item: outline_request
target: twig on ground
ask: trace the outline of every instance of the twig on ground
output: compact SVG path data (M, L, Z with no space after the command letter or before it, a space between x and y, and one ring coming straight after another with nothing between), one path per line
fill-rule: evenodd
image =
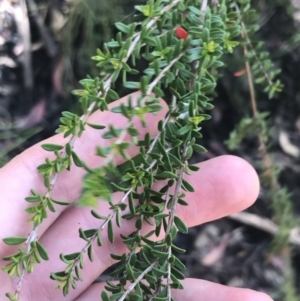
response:
M39 30L39 32L44 42L44 43L47 53L50 57L54 57L57 53L57 47L53 39L50 34L49 30L45 27L44 22L41 16L38 11L38 8L34 0L27 0L29 7L29 12L30 14L33 18Z
M21 0L18 5L14 6L14 15L19 33L21 37L23 46L23 52L21 57L23 68L23 77L24 85L27 89L31 90L33 86L32 64L31 53L31 38L30 27L27 8L25 0Z
M257 215L246 212L239 212L228 216L228 218L259 229L269 233L273 235L276 235L279 230L279 226L274 223L274 222L267 218L261 217ZM297 246L300 246L300 229L298 228L294 228L290 230L289 242Z

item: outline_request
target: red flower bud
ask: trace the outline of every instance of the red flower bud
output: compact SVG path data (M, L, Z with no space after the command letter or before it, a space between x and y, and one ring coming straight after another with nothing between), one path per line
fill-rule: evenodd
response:
M188 34L186 30L180 27L177 27L175 30L177 37L180 39L186 40L188 36Z

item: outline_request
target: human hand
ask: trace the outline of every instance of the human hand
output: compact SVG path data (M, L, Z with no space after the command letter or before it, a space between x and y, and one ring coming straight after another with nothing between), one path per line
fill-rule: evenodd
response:
M83 282L77 282L77 290L71 290L69 295L63 297L62 292L55 288L57 284L49 278L51 272L56 272L64 269L64 264L59 258L60 253L66 254L81 250L84 245L83 241L78 238L78 228L89 229L98 227L98 221L90 216L90 208L81 208L56 206L56 213L51 213L47 219L39 226L39 239L48 252L50 260L36 266L33 274L25 275L20 296L20 301L57 301L69 300L84 301L99 300L100 292L104 287L103 283L92 284L95 279L114 262L110 257L110 253L121 254L127 250L116 232L116 240L114 244L109 243L105 231L103 235L104 247L95 247L95 259L93 263L86 261L83 272ZM177 213L186 223L190 227L226 216L244 209L252 204L257 197L259 189L259 182L255 171L248 163L238 157L230 156L223 156L198 164L201 170L187 177L197 192L186 194L187 207L178 206ZM17 248L3 244L2 239L9 236L27 236L33 228L27 221L29 217L25 210L28 206L24 199L32 188L41 193L45 192L42 177L37 173L36 166L44 162L45 158L49 157L49 153L40 148L40 144L47 143L62 144L68 141L59 134L30 148L15 158L0 170L0 181L1 185L0 200L0 258L16 252ZM190 301L194 300L227 301L272 301L267 295L246 289L232 288L201 280L187 279L183 281L184 290L174 290L173 295L176 300ZM65 200L73 203L79 198L81 189L80 184L84 174L83 170L73 165L70 171L64 171L60 175L51 195L54 199ZM88 127L80 139L76 140L75 145L76 152L79 156L88 166L96 167L102 164L104 159L92 154L97 145L106 145L108 141L101 138L99 131ZM90 118L90 123L113 124L118 127L124 127L127 121L123 116L108 112L96 112ZM147 114L147 129L141 127L139 121L135 123L140 132L142 137L149 131L152 137L156 134L158 121L163 118L167 111L167 105L162 101L163 110L156 116ZM16 283L14 279L10 280L6 273L0 271L0 301L5 300L5 292L14 292ZM134 228L134 222L123 222L122 233L130 233ZM100 202L99 211L104 216L109 210L107 202ZM138 148L130 148L130 156L135 156L139 152ZM115 193L114 200L120 200L120 193ZM111 105L115 106L128 98L124 98ZM124 159L117 158L116 163L121 164ZM4 267L6 263L0 260L0 268ZM134 93L132 98L136 99L138 94Z

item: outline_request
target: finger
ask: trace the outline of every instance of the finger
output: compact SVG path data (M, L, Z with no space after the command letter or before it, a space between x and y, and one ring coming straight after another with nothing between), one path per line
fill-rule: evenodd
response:
M25 202L23 198L28 197L32 188L42 194L46 192L43 182L42 176L38 174L36 167L43 163L47 157L54 158L53 154L45 151L41 148L41 144L50 143L64 145L71 138L63 138L63 134L59 134L40 143L23 152L0 170L0 175L1 191L0 195L1 205L0 220L5 227L0 227L0 256L12 251L11 247L4 245L2 239L9 236L27 236L33 227L27 221L30 216L24 210L29 207L29 203ZM103 131L96 130L88 126L82 136L75 141L74 149L78 156L91 167L96 167L100 166L104 159L95 155L96 145L107 146L111 141L102 138ZM59 175L58 180L51 194L54 199L63 200L73 202L79 197L81 188L81 181L84 174L84 170L73 165L70 171L64 171ZM108 125L112 124L117 128L125 128L129 120L120 114L109 112L96 112L89 119L90 123ZM163 119L168 109L165 103L161 100L162 109L156 116L152 114L146 114L147 125L152 125L145 128L142 127L139 118L134 118L134 125L140 132L140 137L143 137L148 132L153 136L156 134L158 121ZM40 237L66 207L62 206L56 206L57 212L49 214L49 217L43 222L39 228ZM139 152L139 147L133 147L128 150L130 156L134 156ZM115 102L109 107L121 105L119 104L127 101L127 96ZM132 94L133 104L138 100L139 93ZM119 159L117 163L122 163L124 159ZM130 138L127 136L126 141Z
M192 194L188 194L186 199L190 205L186 207L178 206L178 215L185 220L189 227L212 220L244 209L252 204L257 197L259 185L258 178L252 167L245 161L239 158L232 156L222 156L199 164L200 171L189 177L189 181L195 186L196 192ZM26 277L24 287L28 288L32 288L34 283L36 287L45 287L49 295L47 296L49 300L58 298L62 294L54 289L55 285L47 276L52 272L56 272L64 269L65 265L58 259L60 253L67 254L81 250L85 243L78 239L78 228L89 229L97 228L102 224L91 216L88 208L75 208L73 207L65 211L44 235L41 239L42 244L46 247L52 260L36 267L37 272L31 276ZM71 291L66 300L73 300L77 294L84 290L108 267L115 262L110 258L110 253L122 254L126 249L119 236L120 232L125 235L134 231L134 220L127 223L123 222L121 230L116 228L115 233L116 240L114 244L108 242L106 229L102 234L104 246L100 248L95 247L95 256L96 260L92 263L86 260L85 268L82 272L84 281L79 283L76 291ZM110 211L108 204L101 201L100 214L107 216ZM122 196L122 192L114 195L114 201L118 202ZM145 224L144 230L149 232L150 226Z
M190 227L206 222L218 219L243 210L254 203L258 196L260 186L259 179L255 170L249 163L239 157L228 155L224 155L202 163L200 165L200 172L191 176L186 176L185 179L192 184L197 193L186 192L186 197L190 206L185 207L181 206L178 207L178 213L186 222Z
M172 296L175 300L180 301L208 301L206 300L215 301L241 301L239 300L248 301L272 301L272 299L267 295L263 293L254 291L249 289L239 288L234 288L210 282L204 280L190 279L186 279L182 281L184 288L183 290L172 290ZM101 293L104 289L105 283L98 283L90 286L82 295L78 297L75 301L83 301L98 300Z

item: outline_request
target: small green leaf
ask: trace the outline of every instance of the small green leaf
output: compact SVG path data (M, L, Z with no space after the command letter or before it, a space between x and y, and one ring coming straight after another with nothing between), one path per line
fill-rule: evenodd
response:
M177 216L174 217L174 222L179 231L185 234L189 233L188 232L188 228L184 222Z
M186 160L190 159L192 157L193 153L193 148L190 146L188 146L186 152Z
M178 199L178 204L185 206L188 206L188 203L182 199Z
M135 278L134 275L133 270L130 264L126 264L126 273L128 278L132 280L136 279Z
M126 82L125 84L124 82L124 87L128 88L129 89L134 89L139 90L141 86L139 82Z
M184 249L180 248L177 246L173 244L172 245L172 249L178 253L184 253L187 251Z
M111 243L114 243L114 232L113 227L111 219L108 223L108 238Z
M174 267L172 267L171 270L172 274L178 279L182 280L186 278L185 277L183 273L182 273Z
M4 238L3 241L5 244L10 245L16 245L21 244L27 240L27 238L21 237L6 237L8 238Z
M101 232L99 231L97 231L97 242L98 246L102 246L103 244L101 236Z
M69 261L72 260L76 259L80 256L80 252L75 252L77 253L73 253L65 255L61 254L60 257L62 260L65 259Z
M195 151L199 153L203 153L207 152L206 148L203 147L203 146L196 144L195 143L192 147L194 151Z
M201 16L202 12L197 8L193 6L189 6L189 8L188 6L189 10L198 16Z
M120 98L116 91L115 91L111 89L109 89L107 93L107 94L111 101L114 101Z
M128 297L129 301L142 301L142 297L140 295L132 293L131 293L127 295L129 296Z
M138 230L141 230L142 228L142 219L140 218L139 217L136 221L135 225Z
M92 245L90 245L88 249L88 256L90 261L93 262L94 257L93 256L93 252Z
M35 196L30 196L25 198L26 201L29 202L41 202L42 198L42 197L38 195L33 195Z
M89 126L95 129L100 130L105 128L105 126L96 124L88 123L87 123Z
M83 231L84 233L84 237L88 238L92 237L96 235L98 231L97 229L90 229Z
M70 205L70 203L68 202L57 200L51 199L51 201L59 205L66 206Z
M194 165L188 165L188 167L191 171L195 171L195 172L199 171L200 168L198 166Z
M95 218L100 219L106 220L109 218L105 216L103 216L98 213L93 209L92 211L91 209L91 213Z
M128 127L127 130L130 135L134 137L138 136L140 134L138 130L133 127Z
M109 297L106 291L102 291L101 296L101 297L103 301L110 301Z
M43 144L42 147L44 150L49 151L59 151L63 149L64 147L60 145L52 144Z
M170 233L166 236L166 242L168 246L171 246L172 244L172 237Z
M166 257L166 258L168 257L168 253L167 252L163 252L152 249L151 252L151 254L155 257L159 258Z
M186 266L180 261L180 259L175 256L174 257L174 265L180 269L184 270L185 268L186 270Z
M115 23L115 25L119 31L120 31L126 34L129 34L130 30L130 27L120 22L116 22L118 23Z
M160 173L160 176L172 179L176 179L177 177L177 175L173 173L168 171L164 171L161 175Z
M177 135L181 136L185 134L193 129L193 126L191 125L187 125L181 128L177 131Z
M5 296L11 301L18 301L18 297L10 293L6 293Z
M157 279L155 277L148 274L147 275L146 273L145 278L149 283L149 284L153 284L157 282Z
M74 151L72 151L72 157L74 162L77 167L82 167L83 165L83 163L82 162Z
M182 181L182 185L183 189L190 192L194 192L195 191L192 185L187 182L187 181L183 179Z
M128 188L124 188L112 182L110 183L111 185L115 190L113 191L121 191L126 192L130 189Z
M121 217L120 210L119 208L116 212L116 223L119 228L121 228Z
M153 299L151 300L156 301L167 301L168 299L168 297L153 297Z
M41 258L45 260L49 260L49 257L46 250L44 248L37 240L36 242L36 246L40 256L41 256Z

